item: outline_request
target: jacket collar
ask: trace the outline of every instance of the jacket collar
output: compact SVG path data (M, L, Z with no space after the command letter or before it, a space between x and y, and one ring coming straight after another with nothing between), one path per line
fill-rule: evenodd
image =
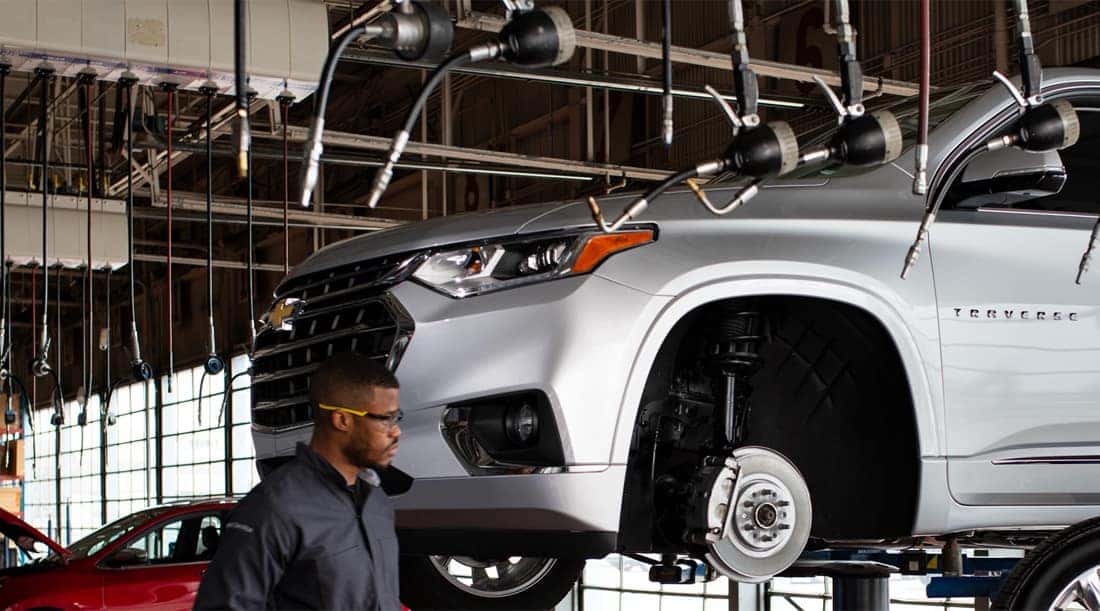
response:
M348 485L343 475L325 459L305 443L299 442L296 447L296 457L302 460L321 475L325 479L341 489L345 489ZM359 472L358 479L372 486L376 487L380 485L380 478L373 469L367 468Z

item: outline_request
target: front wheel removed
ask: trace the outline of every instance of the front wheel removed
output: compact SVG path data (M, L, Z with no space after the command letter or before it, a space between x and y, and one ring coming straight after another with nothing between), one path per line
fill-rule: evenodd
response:
M520 557L497 559L483 559L459 556L402 556L400 565L401 597L403 604L416 611L463 609L500 609L541 611L552 608L566 596L578 579L584 565L584 559Z
M701 474L707 478L704 490L710 490L696 507L697 523L705 524L704 536L700 538L707 548L706 559L713 568L729 578L741 582L764 582L788 568L799 558L808 540L812 522L810 493L798 469L782 455L770 449L752 446L739 448L723 462L704 467Z

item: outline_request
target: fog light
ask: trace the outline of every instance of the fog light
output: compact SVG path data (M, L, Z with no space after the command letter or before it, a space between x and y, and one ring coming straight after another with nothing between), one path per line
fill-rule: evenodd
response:
M505 414L505 432L511 442L522 447L530 446L537 442L539 429L538 415L536 409L527 402L510 407Z

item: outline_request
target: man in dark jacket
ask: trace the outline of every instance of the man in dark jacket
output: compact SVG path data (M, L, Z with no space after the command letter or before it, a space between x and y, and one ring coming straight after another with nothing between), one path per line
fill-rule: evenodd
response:
M201 610L303 609L399 611L398 550L391 502L379 485L378 471L387 469L396 452L401 432L397 379L383 366L361 355L339 354L324 362L312 376L310 394L314 415L314 428L310 444L298 444L296 457L263 479L235 508L224 527L218 550L201 582L194 609Z

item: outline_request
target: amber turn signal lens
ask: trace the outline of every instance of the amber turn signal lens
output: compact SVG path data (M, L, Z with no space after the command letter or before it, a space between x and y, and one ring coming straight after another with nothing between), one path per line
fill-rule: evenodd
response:
M653 230L636 230L597 235L588 239L572 267L572 273L586 273L598 266L601 262L611 255L624 250L648 243L654 240Z

